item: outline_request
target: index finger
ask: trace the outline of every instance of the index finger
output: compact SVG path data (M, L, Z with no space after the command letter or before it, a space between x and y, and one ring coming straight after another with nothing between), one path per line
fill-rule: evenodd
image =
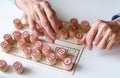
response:
M93 46L92 42L93 42L98 30L98 23L94 23L96 24L93 24L91 28L87 34L86 37L86 43L89 50L91 50Z
M54 40L55 38L55 34L53 29L52 29L48 20L46 17L45 13L40 9L40 5L39 4L35 6L37 7L36 10L36 11L40 19L40 20L39 24L42 25L48 35Z
M53 10L48 2L45 1L40 4L43 6L43 10L44 10L49 21L52 27L57 34L59 28L58 21L55 11Z

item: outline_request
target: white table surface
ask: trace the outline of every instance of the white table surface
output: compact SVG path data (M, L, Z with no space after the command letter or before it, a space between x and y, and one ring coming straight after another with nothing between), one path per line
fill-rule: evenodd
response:
M101 50L100 50L96 47L94 47L92 51L88 51L85 47L85 49L81 58L79 62L78 66L74 75L69 74L61 72L46 68L43 68L29 61L27 61L23 59L12 56L9 55L2 52L0 52L0 59L5 59L8 63L11 66L14 61L18 60L22 61L23 64L26 69L24 73L25 74L18 75L20 74L17 74L11 70L5 73L1 72L0 73L0 78L120 78L120 45L116 45L111 51ZM110 20L112 16L113 15L120 12L120 1L118 0L77 0L49 0L52 5L53 9L54 8L58 15L60 17L63 19L68 20L72 17L75 17L79 19L79 21L86 19L90 21L90 23L91 23L97 19L101 19ZM12 22L15 17L21 17L23 13L14 5L8 1L6 0L1 0L0 5L0 41L2 40L2 36L7 32L13 31L12 30Z

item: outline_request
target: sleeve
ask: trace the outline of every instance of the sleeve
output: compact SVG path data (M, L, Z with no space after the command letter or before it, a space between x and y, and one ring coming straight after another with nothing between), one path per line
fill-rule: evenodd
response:
M119 14L114 15L111 20L113 20L119 17L120 17L120 13L117 13Z

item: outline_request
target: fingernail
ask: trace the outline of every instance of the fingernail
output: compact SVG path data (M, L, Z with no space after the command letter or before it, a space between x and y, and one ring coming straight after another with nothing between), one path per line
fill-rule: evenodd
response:
M93 42L93 45L97 45L97 43L95 42Z
M55 40L56 39L55 36L52 36L52 39Z
M83 37L80 41L80 44L84 44L82 45L86 44L86 41Z
M82 41L81 39L80 44L85 45L86 43L83 39Z
M50 40L50 44L51 42L53 45L54 41L55 40Z
M89 47L90 52L92 49L92 47Z
M88 48L91 52L92 48L92 44L89 44L88 47Z
M92 49L90 47L86 47L90 50Z
M80 44L83 44L83 41L81 39Z
M107 51L108 49L108 51L112 49L113 48L106 48Z

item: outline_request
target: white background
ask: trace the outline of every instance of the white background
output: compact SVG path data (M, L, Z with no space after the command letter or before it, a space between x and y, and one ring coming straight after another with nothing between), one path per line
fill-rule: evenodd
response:
M14 61L19 60L21 61L26 69L24 73L24 74L21 75L17 74L11 70L5 73L1 72L0 73L0 78L120 78L120 45L118 45L114 47L113 50L109 51L103 50L102 51L100 50L96 47L94 47L92 51L88 51L87 48L85 49L83 54L80 60L76 71L74 75L72 75L65 73L42 67L29 61L27 61L23 59L8 55L4 53L0 52L0 59L5 59L8 63L11 66ZM115 14L120 12L120 1L118 0L77 0L49 0L52 6L55 10L60 18L67 20L69 20L71 17L75 17L79 19L79 23L82 20L86 19L90 21L91 25L96 19L100 19L111 20L111 17ZM1 0L0 5L0 41L2 40L2 36L7 32L8 32L12 31L12 27L13 27L12 23L13 19L17 17L21 17L23 13L13 4L6 0Z

